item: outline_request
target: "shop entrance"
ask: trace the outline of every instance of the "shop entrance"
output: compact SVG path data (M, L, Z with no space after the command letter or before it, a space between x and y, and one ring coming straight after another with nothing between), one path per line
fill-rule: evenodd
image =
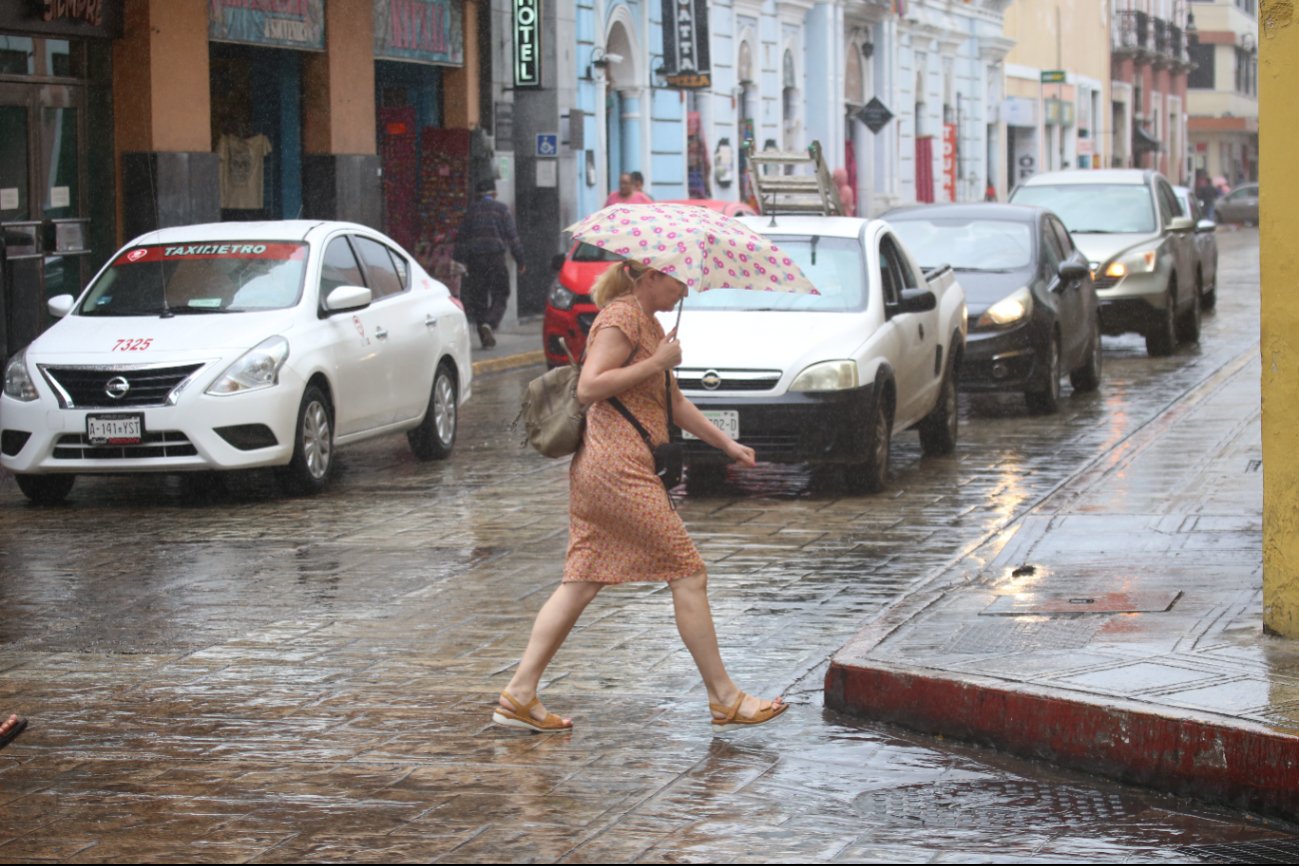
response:
M84 218L82 146L85 136L84 88L69 85L0 83L0 229L3 233L3 335L3 355L8 358L36 337L50 322L44 304L50 296L78 293L88 275L83 272L89 241L88 220Z

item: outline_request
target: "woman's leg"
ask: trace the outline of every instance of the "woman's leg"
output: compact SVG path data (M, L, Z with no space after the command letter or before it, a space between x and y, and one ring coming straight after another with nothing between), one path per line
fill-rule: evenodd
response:
M741 691L727 674L719 649L707 594L707 573L702 571L696 575L671 581L676 621L680 635L691 653L705 683L710 703L729 708ZM764 708L781 703L780 697L769 703L749 695L740 707L739 717L751 718Z
M588 582L561 583L539 612L520 663L506 690L517 701L526 706L535 696L540 678L585 608L601 589L603 584ZM539 704L532 709L532 715L539 720L544 719L547 711ZM503 696L498 703L506 709L513 709Z

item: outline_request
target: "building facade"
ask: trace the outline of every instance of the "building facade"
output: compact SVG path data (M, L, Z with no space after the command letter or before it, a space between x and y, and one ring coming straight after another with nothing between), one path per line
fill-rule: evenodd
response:
M1188 0L1115 0L1112 34L1113 66L1113 164L1118 167L1140 167L1158 170L1176 185L1190 183L1187 129L1187 76L1193 66L1190 50L1195 35L1193 14Z
M999 195L1007 194L1017 183L1039 172L1072 168L1090 169L1112 165L1116 125L1110 109L1110 50L1111 14L1106 0L1066 3L1044 0L1022 0L1011 5L1005 16L1005 34L1014 44L1007 57L1005 67L1005 94L1000 119L1004 129L1006 182Z
M1196 0L1190 7L1197 23L1196 41L1191 45L1191 58L1195 65L1188 78L1188 126L1192 171L1202 171L1211 178L1222 178L1230 185L1258 179L1259 127L1259 50L1256 0Z

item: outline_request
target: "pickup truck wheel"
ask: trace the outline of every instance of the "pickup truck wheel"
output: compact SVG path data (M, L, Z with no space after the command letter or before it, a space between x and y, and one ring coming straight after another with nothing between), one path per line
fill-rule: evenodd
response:
M1075 392L1088 392L1097 390L1100 386L1102 377L1102 348L1099 321L1098 318L1093 324L1092 335L1086 361L1083 366L1070 372L1071 384Z
M685 473L685 482L687 493L693 495L715 492L724 485L726 478L726 466L719 464L688 464Z
M1025 397L1028 408L1033 412L1039 414L1053 414L1059 410L1061 390L1061 348L1059 336L1053 333L1048 356L1045 360L1047 367L1046 383L1044 389L1025 391Z
M878 493L887 486L888 479L892 421L882 399L882 391L877 390L877 395L873 402L872 412L866 433L868 458L865 462L844 466L844 479L849 490L855 492Z
M1192 293L1192 300L1191 309L1179 318L1177 324L1177 336L1179 341L1191 343L1198 342L1201 330L1201 310L1202 284L1199 273L1197 272L1196 284Z
M65 499L72 489L76 476L68 474L42 475L16 474L14 479L22 493L32 502L37 505L57 505Z
M279 471L282 486L290 493L308 495L317 494L325 488L334 465L333 456L334 448L332 422L332 409L323 392L313 384L305 390L300 406L295 432L295 449L290 463Z
M959 424L957 386L958 371L955 361L949 367L944 378L938 403L930 413L921 421L918 429L923 453L927 456L938 456L950 454L956 448Z
M1161 312L1161 316L1153 330L1146 334L1146 343L1148 355L1152 357L1159 357L1171 355L1176 347L1177 338L1176 331L1176 296L1175 283L1171 283L1165 298L1165 307Z
M446 459L451 453L457 433L457 386L450 368L445 363L437 368L424 418L418 427L407 432L408 441L415 457L421 461Z

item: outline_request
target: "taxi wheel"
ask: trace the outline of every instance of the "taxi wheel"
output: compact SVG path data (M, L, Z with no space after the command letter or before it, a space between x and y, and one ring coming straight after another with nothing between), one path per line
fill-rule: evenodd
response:
M458 418L457 389L454 375L449 367L444 364L437 369L424 418L420 425L407 433L409 445L417 459L423 461L445 459L450 455L456 438Z
M38 505L54 505L63 502L73 487L76 475L38 475L16 474L15 479L20 490L29 500Z
M333 442L332 409L328 400L317 386L309 386L305 392L300 405L295 433L295 445L293 457L288 465L281 470L280 476L284 486L289 492L308 495L320 492L326 486L333 467Z

